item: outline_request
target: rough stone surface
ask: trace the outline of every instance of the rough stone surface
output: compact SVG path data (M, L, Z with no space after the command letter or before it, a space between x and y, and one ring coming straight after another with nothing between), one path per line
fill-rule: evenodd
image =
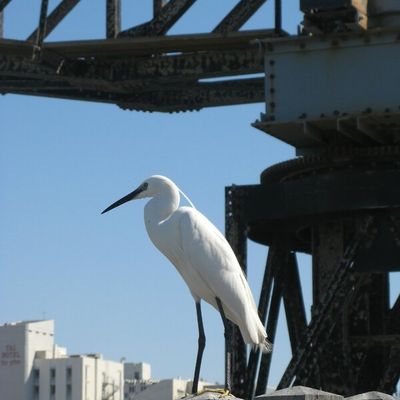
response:
M372 391L360 394L345 398L347 399L345 400L395 400L394 396L389 395L381 392L373 391Z
M261 400L263 399L268 400L343 400L343 396L332 393L310 388L302 386L295 386L275 391L269 394L262 395L255 398Z

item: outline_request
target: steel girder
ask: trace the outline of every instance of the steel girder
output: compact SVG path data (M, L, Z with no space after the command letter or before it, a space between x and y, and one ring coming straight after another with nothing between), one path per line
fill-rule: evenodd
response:
M257 11L265 1L239 2L211 34L164 36L197 0L153 0L154 15L150 22L121 31L121 0L106 0L106 40L98 40L50 43L45 40L61 21L71 13L80 0L60 0L56 7L48 14L48 0L42 0L41 4L38 27L24 42L0 38L0 94L12 93L111 103L130 110L173 112L198 110L205 107L262 102L264 98L264 84L262 78L245 78L250 74L263 73L263 58L253 41L283 35L280 29L237 32L240 27ZM0 11L13 4L10 0L0 0ZM225 79L208 82L203 79L220 77ZM225 78L241 75L241 79L230 80Z
M391 309L389 305L388 270L398 270L400 263L400 191L396 190L399 172L395 158L391 162L377 163L370 167L353 165L353 173L344 173L341 167L318 168L313 164L300 170L301 163L297 161L298 177L294 173L295 169L292 165L278 180L278 172L263 175L262 185L234 186L226 188L227 234L241 260L246 258L245 245L247 238L269 245L268 259L260 298L259 313L270 337L274 340L280 302L283 298L293 356L279 384L279 389L294 384L318 387L331 392L349 395L374 390L392 393L399 378L400 316L400 299ZM259 354L250 353L246 370L241 377L246 383L233 380L239 393L250 398L255 394L266 393L271 355L263 355L259 365ZM311 253L313 261L313 303L310 322L306 322L302 293L295 256L296 251ZM242 368L247 359L247 353L240 346L235 356ZM374 257L378 245L382 257ZM386 258L384 253L391 253L392 257Z

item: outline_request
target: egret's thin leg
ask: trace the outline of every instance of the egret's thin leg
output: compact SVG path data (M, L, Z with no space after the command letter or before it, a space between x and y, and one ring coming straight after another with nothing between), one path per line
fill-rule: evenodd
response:
M216 300L218 307L224 326L224 334L226 346L225 357L225 389L229 391L231 391L231 383L230 379L231 373L231 341L228 333L229 331L228 321L226 318L225 314L221 300L217 297L216 296Z
M196 394L198 391L198 386L202 357L205 346L206 340L203 323L202 317L201 306L200 302L196 302L196 310L198 326L199 335L198 340L198 349L195 367L192 389L192 394Z

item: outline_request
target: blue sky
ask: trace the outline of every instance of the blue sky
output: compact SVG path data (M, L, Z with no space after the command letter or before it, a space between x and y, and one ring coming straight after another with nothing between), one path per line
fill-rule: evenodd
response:
M2 127L0 138L0 180L2 188L0 214L2 225L0 233L0 300L2 307L0 322L47 318L56 319L56 343L68 347L70 353L101 352L108 358L117 360L124 356L128 361L145 361L151 363L154 378L192 377L197 343L197 329L194 303L187 289L174 269L154 248L147 237L143 222L143 202L130 203L114 212L101 216L100 212L113 201L132 190L144 179L153 174L163 174L174 180L202 212L224 231L224 186L258 183L261 171L274 163L294 157L294 149L249 126L264 110L264 104L209 109L193 113L165 114L122 111L116 106L20 96L0 96ZM105 26L104 3L82 0L73 12L47 40L59 40L103 38ZM219 315L205 304L204 314L207 343L201 377L223 382L223 330ZM200 0L170 33L208 32L236 1ZM28 8L24 0L14 0L5 12L5 37L24 39L34 30L38 14L38 4ZM270 384L276 384L290 358L290 350L284 321L281 317L278 329ZM267 251L265 247L249 243L249 282L258 299ZM151 16L151 1L123 1L123 28L143 22ZM272 27L272 0L245 27L250 29ZM300 17L296 1L284 3L284 27L294 33ZM309 312L311 271L309 256L299 255L301 275Z

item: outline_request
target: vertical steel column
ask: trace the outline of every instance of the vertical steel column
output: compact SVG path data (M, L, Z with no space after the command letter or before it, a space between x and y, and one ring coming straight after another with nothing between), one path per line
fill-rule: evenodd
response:
M226 222L225 231L226 237L235 253L244 272L246 275L247 269L247 227L244 222L242 217L240 199L235 196L235 186L225 188L225 203L226 215L225 224ZM230 349L232 349L231 371L231 377L232 391L237 396L242 398L245 394L245 388L247 364L247 350L238 327L232 323L229 323L229 336L231 339Z
M11 0L0 0L0 37L3 37L4 33L4 13L3 11L5 7L9 4Z
M313 281L313 309L315 309L323 298L324 293L332 275L342 260L344 248L343 225L341 221L336 222L330 222L316 226L312 230L312 259Z
M285 276L290 254L290 249L286 240L278 236L272 246L276 257L274 261L274 284L272 292L270 308L269 309L266 328L270 341L273 343L275 339L277 325L280 307L284 288ZM272 353L262 354L256 390L256 395L260 395L265 393L267 389L268 379L272 357Z
M107 38L116 38L121 30L121 4L120 0L107 0L106 7L106 34Z
M366 338L384 338L388 333L389 323L388 318L390 309L389 306L389 286L388 273L362 273L361 276L364 277L364 282L361 288L359 296L350 304L349 323L350 337L359 338L357 347L353 348L350 354L353 364L352 368L355 372L355 377L357 390L363 392L367 392L379 386L381 379L388 364L388 354L390 350L390 345L386 344L383 339L379 344L373 344ZM359 358L361 353L364 358Z
M342 315L343 307L349 297L352 293L354 288L354 272L353 268L355 256L362 242L368 241L375 236L375 232L371 227L373 220L372 216L364 216L360 221L357 231L349 241L343 253L342 259L335 272L331 275L330 280L326 287L324 298L323 298L314 312L310 323L307 328L304 339L293 356L277 388L280 389L286 387L296 378L296 383L299 374L307 378L300 384L310 386L314 385L310 380L314 380L314 372L318 369L319 363L319 359L318 355L323 344L328 344L333 331L337 325L336 323ZM342 390L332 389L324 385L324 389L332 392L339 393L343 392ZM329 372L324 370L324 376L331 380ZM335 360L329 358L329 362L333 364ZM335 357L339 358L341 354L336 354ZM343 371L335 371L340 374Z
M269 305L270 298L273 281L275 254L276 254L275 247L271 246L269 249L262 285L260 297L259 302L258 310L260 318L265 327L266 316ZM252 350L249 357L247 372L247 399L249 400L253 399L256 380L257 372L258 365L260 356L260 350L258 349L256 350Z
M281 0L275 0L275 31L276 33L280 33L282 30L282 4Z
M44 38L45 37L47 20L48 6L49 1L47 0L42 0L41 5L39 21L36 39L33 51L32 59L35 60L39 59L41 51Z
M294 252L290 253L285 274L285 282L283 294L283 298L289 335L292 351L293 354L299 345L307 327L307 323L303 297L296 256Z

